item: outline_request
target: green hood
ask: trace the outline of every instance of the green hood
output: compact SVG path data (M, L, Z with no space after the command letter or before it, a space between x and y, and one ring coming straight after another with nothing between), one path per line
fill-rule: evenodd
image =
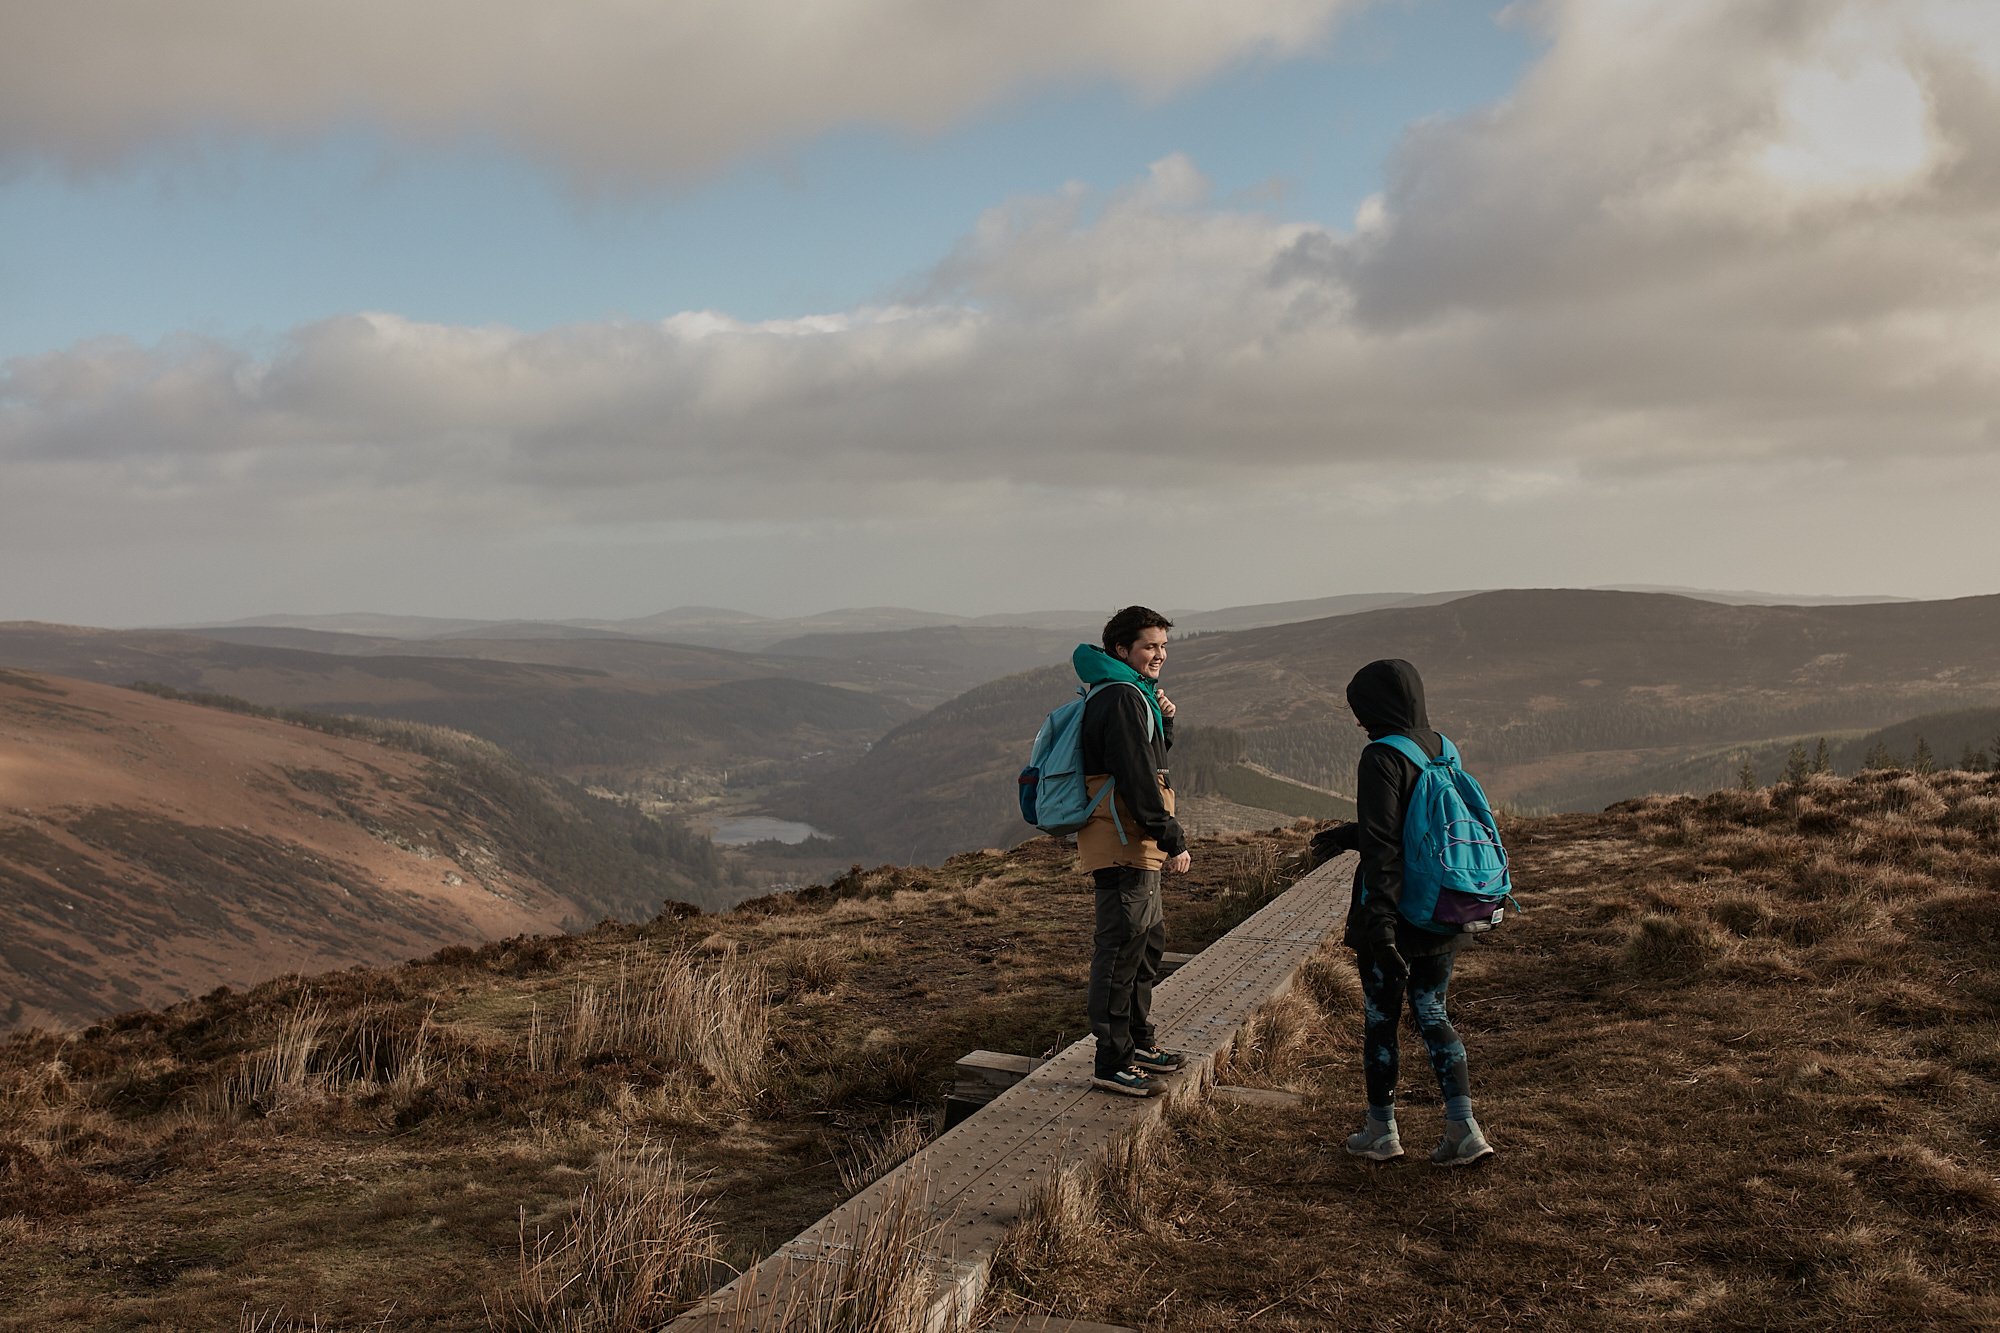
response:
M1139 686L1155 714L1155 736L1165 733L1165 720L1157 699L1158 682L1143 675L1096 644L1080 643L1072 654L1072 664L1079 678L1086 687L1109 682L1123 682Z

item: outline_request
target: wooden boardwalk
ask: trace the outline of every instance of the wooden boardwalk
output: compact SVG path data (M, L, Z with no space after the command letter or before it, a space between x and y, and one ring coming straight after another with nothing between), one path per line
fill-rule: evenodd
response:
M1143 1122L1163 1115L1168 1097L1129 1099L1090 1088L1095 1041L1085 1037L1046 1062L984 1107L668 1327L672 1330L747 1333L778 1333L805 1307L843 1285L863 1253L889 1239L916 1247L932 1276L929 1328L942 1331L965 1326L980 1296L998 1243L1042 1183L1054 1173L1085 1165ZM1161 1045L1184 1054L1189 1067L1173 1079L1176 1092L1209 1082L1214 1065L1261 1006L1290 987L1297 970L1343 922L1355 857L1348 853L1310 874L1157 985L1152 1015Z

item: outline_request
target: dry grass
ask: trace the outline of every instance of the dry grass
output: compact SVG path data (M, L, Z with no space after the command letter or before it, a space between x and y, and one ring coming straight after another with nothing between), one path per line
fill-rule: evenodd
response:
M1051 1164L1025 1203L1020 1220L1007 1231L993 1260L994 1281L1034 1295L1051 1275L1104 1250L1103 1219L1097 1182L1091 1171Z
M1216 1081L1245 1086L1282 1087L1300 1074L1311 1054L1329 1041L1321 1010L1301 987L1275 999L1261 1008L1219 1063L1215 1073Z
M800 993L832 990L846 975L855 951L854 947L844 940L820 935L787 939L760 955L761 964Z
M622 1146L603 1156L594 1178L557 1231L530 1234L526 1217L521 1218L518 1279L489 1315L489 1327L525 1333L633 1333L657 1327L681 1307L706 1292L712 1284L719 1253L718 1238L682 1168L665 1148Z
M742 1283L726 1311L727 1327L760 1333L927 1333L938 1275L935 1265L937 1228L928 1215L929 1183L920 1174L909 1174L884 1192L852 1230L827 1237L827 1259L795 1261L780 1267L775 1288Z
M967 1049L1043 1052L1079 1033L1092 901L1070 853L1047 841L930 870L886 867L728 913L446 950L413 965L276 979L66 1034L21 1033L0 1045L0 1274L0 1330L233 1327L250 1317L273 1327L452 1329L481 1326L521 1284L522 1216L530 1247L559 1248L609 1145L643 1136L685 1163L728 1265L744 1267L848 1197L851 1185L903 1152ZM1223 896L1257 859L1247 838L1167 884L1172 948L1200 949L1243 895ZM682 1020L691 1012L734 1036L722 1048L762 1052L753 1078ZM703 985L727 985L748 1021L721 1023ZM799 951L782 975L783 949L824 939L837 948ZM845 951L844 972L833 981L819 961ZM1288 832L1266 839L1282 854L1303 840Z
M1347 965L1308 966L1297 988L1333 1021L1336 1059L1301 1062L1288 1079L1309 1094L1308 1112L1238 1104L1171 1121L1172 1151L1144 1181L1141 1217L1103 1205L1040 1242L1023 1227L1004 1283L1023 1306L1138 1328L1186 1330L1506 1327L1983 1328L2000 1327L2000 952L2000 842L1989 825L2000 782L1983 775L1881 773L1769 791L1635 801L1605 814L1519 822L1511 838L1528 915L1467 948L1454 978L1452 1012L1470 1052L1478 1112L1501 1155L1477 1172L1441 1172L1421 1160L1439 1121L1436 1091L1414 1032L1405 1027L1401 1122L1410 1158L1386 1167L1349 1158L1339 1146L1362 1102L1357 1018Z
M267 1116L280 1112L288 1100L309 1096L313 1059L320 1047L328 1016L324 1003L308 999L286 1015L270 1042L247 1051L225 1077L200 1089L190 1107L195 1114L219 1121L251 1115Z
M921 1150L930 1140L931 1132L927 1118L915 1115L894 1115L878 1128L859 1137L843 1150L836 1151L835 1160L842 1188L851 1194L857 1193Z
M532 1013L525 1051L526 1066L533 1072L555 1072L579 1067L601 1056L640 1053L670 1068L701 1073L715 1090L740 1098L761 1089L770 1024L768 988L762 970L738 964L704 964L690 951L678 951L659 958L629 958L620 962L615 981L607 987L581 981L572 988L564 1013L545 1022L538 1007Z

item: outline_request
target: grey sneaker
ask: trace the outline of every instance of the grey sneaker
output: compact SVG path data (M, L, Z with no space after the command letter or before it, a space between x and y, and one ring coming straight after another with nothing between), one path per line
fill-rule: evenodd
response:
M1464 1121L1447 1121L1444 1136L1430 1157L1433 1163L1440 1166L1471 1166L1494 1155L1495 1151L1485 1138L1476 1120L1468 1119Z
M1134 1051L1132 1062L1140 1070L1155 1074L1176 1073L1185 1066L1186 1060L1181 1054L1161 1048L1139 1048Z
M1149 1097L1161 1091L1163 1085L1136 1067L1129 1066L1108 1076L1097 1075L1091 1079L1092 1086L1111 1092L1134 1097Z
M1377 1161L1388 1161L1404 1155L1397 1127L1393 1120L1385 1124L1371 1117L1365 1117L1362 1129L1346 1138L1344 1147L1348 1153Z

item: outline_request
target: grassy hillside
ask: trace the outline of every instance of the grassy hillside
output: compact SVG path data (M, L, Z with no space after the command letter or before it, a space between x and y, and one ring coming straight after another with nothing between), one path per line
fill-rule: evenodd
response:
M1358 991L1344 950L1327 949L1239 1051L1227 1078L1303 1094L1282 1109L1203 1102L1100 1178L1037 1248L1017 1243L992 1308L1049 1311L1150 1330L1517 1327L1985 1328L2000 1320L2000 1190L1990 1150L2000 1128L2000 782L1885 773L1508 823L1526 913L1463 955L1452 995L1497 1161L1469 1174L1354 1161L1338 1149L1359 1106ZM973 1046L1037 1053L1079 1033L1090 896L1064 852L1040 839L1004 855L965 855L936 870L883 868L730 913L449 951L408 966L282 980L61 1036L23 1035L0 1047L0 1328L562 1327L588 1296L644 1328L797 1231L929 1134L948 1063ZM1197 948L1272 890L1299 833L1196 846L1196 876L1168 881L1172 947ZM1422 1059L1411 1054L1402 1086L1405 1142L1421 1153L1437 1124Z
M1441 605L1390 608L1295 625L1202 635L1174 646L1165 678L1186 727L1233 732L1242 739L1244 759L1311 787L1346 790L1364 739L1347 711L1343 691L1354 670L1375 657L1407 657L1424 672L1433 722L1452 736L1495 799L1545 808L1591 807L1642 791L1661 774L1701 777L1719 756L1768 742L1863 731L1936 709L2000 705L2000 596L1942 602L1810 607L1734 606L1659 594L1555 590L1481 594ZM1066 696L1067 671L1052 669L991 683L905 726L813 795L814 822L892 855L933 857L1007 835L1012 783L1041 717Z
M1004 856L959 858L939 870L880 869L713 917L662 916L648 923L449 950L404 966L285 978L64 1034L19 1034L0 1049L0 1329L385 1327L423 1329L606 1327L563 1320L596 1293L622 1294L629 1327L644 1327L812 1221L929 1131L952 1061L976 1047L1039 1053L1078 1034L1092 907L1070 854L1045 839ZM1278 889L1275 862L1299 846L1298 835L1202 846L1195 873L1169 885L1174 947L1200 948ZM650 1256L675 1236L688 1242L653 1274L605 1268L602 1241Z
M1746 764L1759 784L1778 781L1787 773L1796 751L1813 763L1824 743L1830 772L1852 775L1871 768L1907 768L1917 761L1920 745L1930 753L1929 767L1936 770L1990 771L2000 750L2000 708L1979 708L1921 715L1874 729L1786 736L1742 744L1710 747L1683 758L1635 771L1615 767L1606 772L1570 771L1547 785L1517 788L1513 805L1518 809L1538 810L1600 807L1636 791L1662 793L1706 791L1739 784Z
M1499 1156L1473 1172L1440 1172L1424 1160L1442 1126L1437 1094L1414 1034L1405 1031L1399 1121L1408 1158L1379 1166L1341 1151L1362 1113L1358 987L1343 954L1307 971L1302 996L1271 1009L1225 1079L1300 1093L1290 1107L1198 1103L1068 1206L1018 1251L1004 1306L1146 1329L1215 1333L1373 1328L1985 1329L2000 1326L2000 953L2000 783L1883 773L1745 793L1633 801L1606 813L1517 822L1509 827L1525 915L1465 951L1455 972L1451 1012L1468 1048L1477 1112Z
M485 741L433 728L355 719L278 720L240 703L233 711L89 683L0 671L0 992L7 996L0 1024L80 1021L286 970L383 962L451 943L588 925L602 918L649 919L667 899L714 904L725 891L714 847L685 828L537 774Z

